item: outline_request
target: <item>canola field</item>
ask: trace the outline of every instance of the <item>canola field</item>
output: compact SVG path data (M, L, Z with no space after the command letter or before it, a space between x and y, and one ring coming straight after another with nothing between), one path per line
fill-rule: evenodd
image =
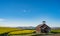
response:
M0 34L3 34L3 33L8 33L9 36L12 36L13 35L15 36L15 35L17 36L18 35L20 36L20 35L22 36L23 34L24 36L27 35L28 36L29 34L37 35L35 34L36 30L24 30L24 29L20 29L20 28L0 27ZM60 29L59 30L51 30L51 33L58 33L58 34L52 34L52 35L59 35L60 36ZM9 32L9 33L8 32ZM51 36L51 35L50 35Z
M16 30L22 30L20 29L14 28L4 27L0 27L0 34L5 33Z
M0 34L6 33L9 32L8 35L22 35L31 34L36 31L34 30L25 30L18 28L12 28L4 27L0 27Z
M23 35L27 34L31 34L36 30L22 30L20 31L15 31L8 33L11 34L16 34L14 35L18 34L22 35L25 34Z

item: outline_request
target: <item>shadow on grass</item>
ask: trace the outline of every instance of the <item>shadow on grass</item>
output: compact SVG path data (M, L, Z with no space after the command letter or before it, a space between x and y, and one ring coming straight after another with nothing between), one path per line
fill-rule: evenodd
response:
M8 36L8 33L2 33L4 34L0 34L0 36Z
M60 34L60 32L50 32L56 34Z

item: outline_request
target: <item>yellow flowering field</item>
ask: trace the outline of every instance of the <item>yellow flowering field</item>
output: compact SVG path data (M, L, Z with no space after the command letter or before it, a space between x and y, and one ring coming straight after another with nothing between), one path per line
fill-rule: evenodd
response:
M8 34L30 34L34 32L36 30L21 30L23 31L17 31L11 32Z
M16 30L20 30L22 29L14 28L4 27L0 27L0 34L12 31Z

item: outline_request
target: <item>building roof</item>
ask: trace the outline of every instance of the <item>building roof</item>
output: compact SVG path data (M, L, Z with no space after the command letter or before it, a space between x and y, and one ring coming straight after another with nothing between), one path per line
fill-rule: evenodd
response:
M45 25L50 28L48 25L44 24L40 24L36 27L43 27L41 26Z

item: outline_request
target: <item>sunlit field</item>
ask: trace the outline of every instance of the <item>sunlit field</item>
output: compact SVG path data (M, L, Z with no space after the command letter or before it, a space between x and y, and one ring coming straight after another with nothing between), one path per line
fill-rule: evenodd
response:
M9 36L11 36L14 35L15 36L15 35L20 35L21 36L21 35L26 35L29 36L29 35L34 35L37 36L38 35L39 36L40 34L39 35L38 34L36 34L36 30L33 30L33 29L32 30L27 30L27 29L20 29L20 28L9 28L9 27L0 27L0 34L3 34L3 33L8 33ZM51 32L49 32L54 34L47 34L53 36L53 35L60 35L60 29L57 29L57 30L51 30ZM8 32L9 32L9 33ZM45 35L45 34L44 34ZM47 36L47 35L46 36Z
M35 30L22 30L20 31L16 31L8 33L11 34L20 34L21 35L30 34L34 33Z
M7 33L9 34L7 35L17 35L15 34L20 35L26 35L31 34L35 32L35 30L29 30L17 28L13 28L5 27L0 27L0 34Z
M0 34L5 33L16 30L20 30L22 29L14 28L4 27L0 27Z

